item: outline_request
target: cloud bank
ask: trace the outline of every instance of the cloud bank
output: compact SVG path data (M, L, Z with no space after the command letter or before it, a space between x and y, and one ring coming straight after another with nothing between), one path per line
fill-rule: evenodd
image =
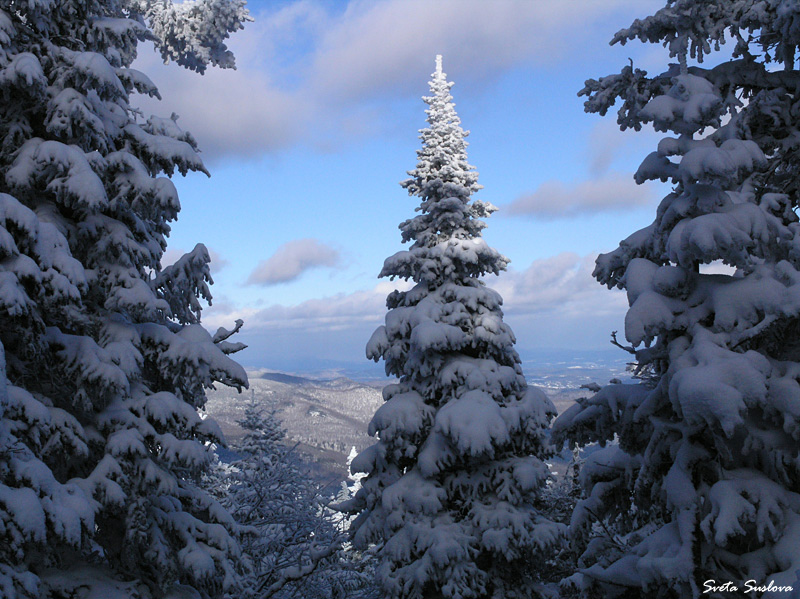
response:
M503 272L499 277L487 277L483 280L504 297L504 313L522 315L556 313L567 316L578 313L614 313L625 306L624 294L612 292L596 282L591 274L596 256L581 256L567 251L552 257L533 261L526 269ZM215 304L215 310L209 310L209 317L221 322L241 317L245 319L249 328L293 328L340 329L364 322L377 323L382 322L386 312L386 296L395 289L407 290L412 284L398 280L381 282L372 289L308 300L293 306L276 304L262 309L252 308L242 309L226 303L223 310Z
M593 44L596 40L574 38L573 31L593 32L592 23L615 10L638 6L642 0L574 0L568 3L470 0L351 0L345 7L320 0L299 0L276 10L254 12L256 21L231 37L229 45L237 57L237 70L210 69L203 77L172 64L162 65L157 54L144 48L134 66L148 74L161 90L164 102L139 97L138 104L146 114L181 114L180 126L196 135L207 162L226 156L249 157L278 152L299 143L323 144L319 136L331 135L346 138L373 133L392 115L389 100L417 97L425 90L420 78L433 70L433 56L444 54L446 71L461 84L482 87L487 78L499 78L510 69L523 65L554 65L566 55L581 52L580 43Z
M498 277L486 277L486 283L503 295L506 320L514 329L520 347L550 346L573 347L604 346L612 329L621 329L627 304L624 293L617 290L609 291L591 277L595 256L582 256L572 253L563 253L556 256L534 261L525 270L504 272ZM291 306L277 304L264 308L245 308L224 302L216 303L204 313L204 323L210 328L229 326L239 317L246 321L242 340L259 349L257 355L250 354L242 358L250 364L268 364L270 355L277 359L288 351L286 344L292 344L291 351L302 357L306 351L309 358L318 354L320 343L326 344L331 358L357 363L364 360L364 347L373 330L383 322L386 314L386 296L395 289L407 290L411 284L403 281L383 281L371 289L310 300Z
M620 0L605 3L594 0L576 0L568 3L467 0L390 0L381 2L358 0L349 3L344 14L331 18L316 52L311 71L314 89L330 98L348 100L398 92L416 95L420 89L418 73L432 70L432 56L444 54L446 69L458 73L458 81L473 81L498 74L522 63L553 64L574 48L575 39L567 34L576 27L591 22L601 14L626 3Z
M501 273L496 282L490 280L486 281L504 298L504 311L509 314L514 314L527 316L539 314L554 314L557 318L568 321L572 316L590 314L601 315L616 313L625 308L624 294L611 292L597 282L592 276L596 255L581 256L571 252L564 252L555 256L533 261L527 268L521 271L511 270Z

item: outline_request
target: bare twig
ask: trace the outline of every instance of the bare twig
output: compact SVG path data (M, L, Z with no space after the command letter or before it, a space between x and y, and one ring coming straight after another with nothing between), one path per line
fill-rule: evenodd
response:
M612 339L611 343L616 346L622 349L631 354L635 355L637 350L632 346L624 346L617 341L617 331L612 331L611 335Z
M599 523L610 539L620 550L624 550L625 548L615 537L615 536L608 528L604 521L594 512L590 509L586 507L582 508L593 517Z

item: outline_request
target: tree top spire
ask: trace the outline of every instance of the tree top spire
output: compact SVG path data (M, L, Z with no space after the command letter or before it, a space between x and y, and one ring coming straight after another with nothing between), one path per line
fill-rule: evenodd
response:
M436 75L442 75L442 55L438 54L436 56Z

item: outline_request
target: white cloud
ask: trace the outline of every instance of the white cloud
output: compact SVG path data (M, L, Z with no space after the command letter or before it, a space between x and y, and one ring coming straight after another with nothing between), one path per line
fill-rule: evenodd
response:
M332 267L337 265L339 261L339 254L336 249L317 240L308 238L291 241L281 245L271 257L261 262L249 276L247 282L249 284L272 285L292 281L298 278L307 270L319 267Z
M533 192L517 199L506 207L508 214L532 216L544 218L562 218L608 211L628 209L648 205L654 198L653 188L650 184L636 185L631 175L612 174L604 178L570 185L557 180L548 181L542 184Z
M210 156L212 160L224 154L246 156L279 150L295 142L304 134L308 110L303 99L274 85L264 71L245 65L236 70L210 69L202 76L172 64L162 66L154 56L141 60L134 66L148 74L158 87L163 101L140 97L133 101L146 115L153 114L167 116L173 112L180 116L179 126L193 134L199 143L203 158Z

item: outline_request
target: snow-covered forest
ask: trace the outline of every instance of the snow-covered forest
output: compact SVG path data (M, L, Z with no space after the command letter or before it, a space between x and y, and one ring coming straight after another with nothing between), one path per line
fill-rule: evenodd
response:
M483 236L496 206L475 196L481 189L441 55L430 56L431 74L415 164L401 185L412 199L393 254L383 261L384 321L364 343L367 358L385 367L383 391L337 378L322 382L268 372L253 390L238 357L247 316L207 329L200 316L212 299L211 252L203 243L168 261L169 241L181 208L175 180L192 172L209 173L196 138L171 118L148 115L141 104L162 94L136 61L143 48L154 47L160 58L197 74L236 67L230 37L255 24L244 0L0 0L0 599L324 599L527 599L800 597L800 83L800 4L794 0L672 0L613 35L611 44L648 43L668 57L654 70L631 63L576 90L587 112L611 118L622 131L654 130L658 140L629 175L639 186L658 180L666 190L649 225L630 232L615 250L595 256L594 284L624 291L627 302L622 334L612 333L613 346L630 361L630 377L587 386L560 414L545 392L528 382L501 296L491 283L511 262ZM331 488L318 480L303 448L347 453L348 477ZM205 409L211 392L239 419L222 429ZM331 250L305 238L304 260L335 265ZM271 259L258 268L262 281L301 267ZM337 396L335 409L319 400L324 387Z

